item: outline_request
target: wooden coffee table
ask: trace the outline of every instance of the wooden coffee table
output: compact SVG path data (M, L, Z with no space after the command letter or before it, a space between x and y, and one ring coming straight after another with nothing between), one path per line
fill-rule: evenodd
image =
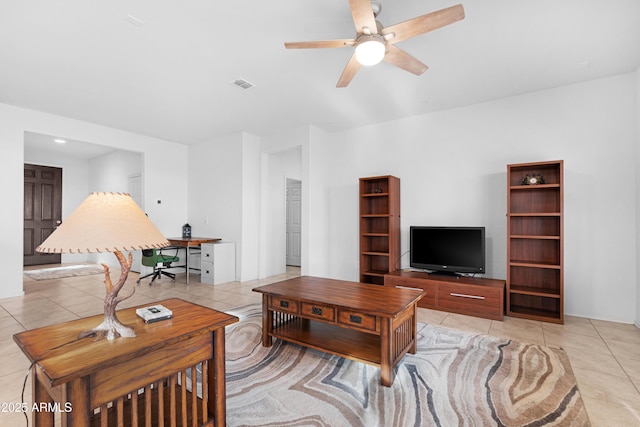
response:
M382 386L391 386L394 380L394 368L406 353L416 353L417 302L423 297L424 291L420 289L399 288L322 278L304 276L252 289L263 294L263 329L262 344L267 347L271 346L273 337L357 361L379 366Z

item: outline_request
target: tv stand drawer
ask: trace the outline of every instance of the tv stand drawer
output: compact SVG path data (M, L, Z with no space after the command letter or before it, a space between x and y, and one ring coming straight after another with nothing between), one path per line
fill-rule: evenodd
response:
M492 318L495 317L502 317L503 313L502 308L500 305L501 295L503 299L504 291L500 289L487 287L458 285L439 284L438 289L438 306L445 310L447 309L466 314Z
M437 308L437 300L438 288L437 284L418 278L398 276L387 274L384 278L384 284L388 286L400 287L419 288L425 291L423 298L418 303L418 307L429 308Z
M504 295L505 281L496 279L440 276L417 271L395 271L384 276L384 285L389 286L399 286L420 288L426 291L425 297L418 303L419 307L427 308L487 318L494 320L503 320L504 312Z

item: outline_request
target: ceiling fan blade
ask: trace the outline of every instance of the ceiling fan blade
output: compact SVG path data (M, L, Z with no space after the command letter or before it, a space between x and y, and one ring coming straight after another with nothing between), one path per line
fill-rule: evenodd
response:
M354 45L355 41L354 39L339 39L335 40L312 41L300 42L285 42L285 47L288 49L295 49L318 48L337 48Z
M351 81L362 65L356 60L355 52L351 57L338 81L336 87L339 88L346 87Z
M349 0L350 7L354 23L358 34L364 33L363 27L367 27L373 33L377 33L377 26L370 0Z
M387 52L384 58L384 61L416 75L420 75L428 69L428 66L424 64L405 51L395 46L387 44Z
M463 6L460 4L421 16L384 28L381 32L382 35L390 35L395 34L395 36L387 39L387 43L396 43L416 36L445 26L461 20L465 17Z

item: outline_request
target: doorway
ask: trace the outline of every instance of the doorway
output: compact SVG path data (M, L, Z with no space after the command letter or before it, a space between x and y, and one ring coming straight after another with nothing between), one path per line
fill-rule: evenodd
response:
M301 211L302 199L302 185L301 181L287 178L286 183L286 265L301 267L301 235L302 215Z
M142 153L119 149L64 137L65 143L54 143L56 136L24 131L24 165L37 165L41 167L58 168L63 171L62 188L56 195L60 195L62 220L84 201L89 193L97 191L129 192L128 179L134 175L140 175L140 180L144 183L143 162ZM69 253L61 256L60 262L67 263L105 262L110 265L115 259L112 255L106 254ZM32 253L39 243L30 241L28 226L28 214L24 218L24 256ZM25 170L24 184L27 188L29 171ZM29 196L25 195L25 210L29 205ZM41 241L48 237L43 235ZM145 193L140 188L140 194ZM39 253L38 258L44 255Z
M23 248L23 266L61 263L61 254L38 253L35 249L60 225L62 216L62 168L24 164L24 195L23 218L24 227Z

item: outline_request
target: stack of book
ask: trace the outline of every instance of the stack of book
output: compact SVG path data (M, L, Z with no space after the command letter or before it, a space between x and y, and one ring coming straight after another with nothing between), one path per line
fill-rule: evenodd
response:
M137 315L143 319L147 324L163 320L170 319L172 316L172 311L160 304L136 309Z

